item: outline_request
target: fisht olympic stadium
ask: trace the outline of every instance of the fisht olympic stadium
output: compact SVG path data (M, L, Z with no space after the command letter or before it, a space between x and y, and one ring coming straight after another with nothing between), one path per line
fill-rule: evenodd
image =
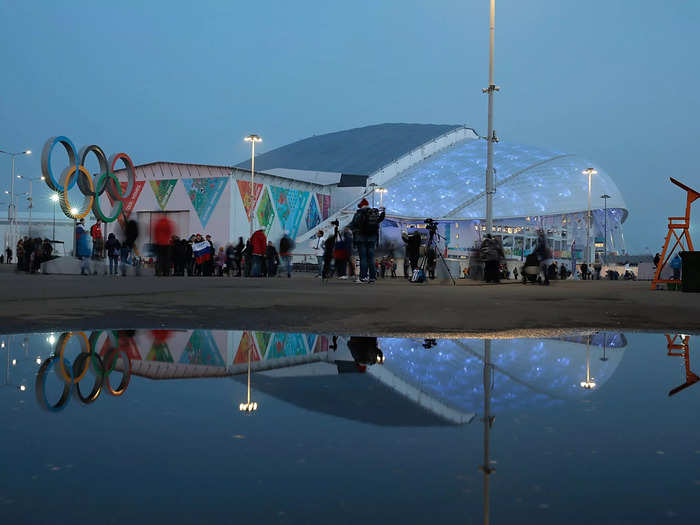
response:
M310 137L256 156L256 169L273 176L320 185L331 198L330 216L319 225L298 234L299 242L311 238L317 229L330 227L330 220L349 221L362 197L385 206L388 220L383 223L381 237L385 246L400 248L400 231L422 227L427 216L440 221L440 230L449 256L465 256L484 232L486 143L473 129L460 125L408 124L380 124ZM494 144L495 185L494 208L494 231L501 238L507 258L520 259L532 249L538 228L546 231L556 259L583 258L586 241L586 219L588 207L588 177L581 172L587 168L596 168L591 187L591 259L604 250L606 234L608 253L625 253L625 245L622 225L629 212L620 191L608 173L595 162L575 154L504 142ZM249 168L250 160L239 163L238 168Z

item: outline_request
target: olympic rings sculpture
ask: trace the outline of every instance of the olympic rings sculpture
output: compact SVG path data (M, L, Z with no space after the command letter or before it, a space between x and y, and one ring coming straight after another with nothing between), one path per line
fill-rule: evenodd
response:
M77 400L86 405L95 402L100 395L104 386L109 394L117 397L124 394L130 382L132 368L131 361L126 351L120 349L112 344L102 358L95 350L101 331L91 333L90 338L83 332L68 332L61 334L56 344L54 353L42 363L37 374L35 388L37 401L42 408L51 412L59 412L67 406L71 398L71 392ZM46 389L47 374L53 368L63 384L63 390L58 400L54 403L48 400ZM81 352L72 364L64 356L66 346L69 340L75 336L80 342ZM95 378L89 394L84 394L79 385L92 365ZM111 383L110 376L117 366L120 357L121 358L122 378L119 385L115 388ZM110 343L114 343L113 337L110 337Z
M41 161L42 174L48 187L59 195L59 202L62 210L67 217L80 219L85 217L92 211L101 222L114 222L122 212L123 202L131 198L136 185L135 168L129 156L124 153L114 154L108 158L100 147L94 144L83 147L78 151L70 139L64 136L57 136L48 139L43 147ZM62 172L58 179L51 168L51 159L54 148L60 144L68 154L69 164ZM68 199L68 191L77 184L85 199L80 207L73 207ZM121 160L126 170L127 178L127 188L123 191L117 176L114 172L116 164ZM97 158L100 172L93 177L84 165L87 157L91 153ZM102 210L99 197L106 191L111 198L112 208L107 214ZM77 209L77 213L71 213L72 209Z

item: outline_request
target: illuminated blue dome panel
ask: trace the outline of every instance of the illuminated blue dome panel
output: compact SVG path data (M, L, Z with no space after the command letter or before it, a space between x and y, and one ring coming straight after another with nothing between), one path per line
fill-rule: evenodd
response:
M589 167L597 168L598 174L593 176L591 194L596 197L592 204L593 209L602 208L599 195L609 194L608 208L628 209L620 191L607 173L598 165L578 156L526 146L501 142L494 145L494 157L496 192L494 199L494 217L501 218L562 214L586 210L588 206L588 180L581 171ZM486 142L478 140L466 140L437 153L393 178L384 184L388 191L383 198L389 215L400 217L415 218L431 216L460 219L483 218L485 214L485 198Z
M551 406L564 399L580 399L591 392L581 388L580 382L586 379L586 362L590 363L591 377L600 387L611 377L623 358L626 341L617 334L605 334L608 352L606 361L601 361L602 341L593 341L589 347L582 341L559 339L492 339L491 360L495 367L495 375L492 404L496 412ZM380 345L385 357L384 366L397 376L444 403L465 412L480 412L483 401L483 341L476 339L462 339L440 340L434 348L426 349L422 346L423 340L381 338Z

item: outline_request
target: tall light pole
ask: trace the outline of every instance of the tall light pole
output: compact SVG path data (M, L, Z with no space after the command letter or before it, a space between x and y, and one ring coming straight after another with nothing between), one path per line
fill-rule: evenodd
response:
M256 142L262 142L262 138L256 134L250 134L244 138L245 141L251 143L251 171L250 194L250 237L251 239L253 234L254 220L254 168L255 146Z
M587 223L586 253L586 263L590 266L590 238L591 216L591 198L592 176L598 173L596 169L592 168L586 168L581 173L588 176L588 200Z
M54 205L53 206L53 228L52 241L56 242L55 241L55 228L56 222L55 224L56 214L56 204L59 200L60 198L58 194L59 193L53 193L50 198Z
M28 149L20 152L11 152L0 150L0 153L10 156L12 164L11 175L11 188L10 192L11 196L10 204L8 210L8 214L10 239L10 243L14 242L17 235L16 218L16 214L14 194L15 164L15 157L22 155L27 155L31 154L31 150Z
M489 29L490 35L489 58L489 83L487 88L482 90L483 93L488 93L488 116L487 149L486 188L486 234L492 233L493 219L493 194L495 193L493 171L493 143L497 141L493 127L493 98L494 92L499 91L499 87L494 84L494 53L495 31L495 0L490 0L490 20Z
M606 260L607 258L607 199L611 198L608 194L604 194L600 197L605 200L604 211L605 214L604 217L604 256Z
M32 230L32 212L33 204L32 183L35 181L44 181L46 177L42 176L33 178L26 177L18 173L17 178L27 180L29 183L29 191L28 195L29 205L29 215L28 234L31 238Z

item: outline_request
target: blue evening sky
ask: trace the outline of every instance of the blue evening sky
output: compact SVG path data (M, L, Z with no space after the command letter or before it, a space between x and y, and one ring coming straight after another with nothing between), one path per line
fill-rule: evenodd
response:
M0 0L2 82L0 86L0 149L33 149L35 154L17 161L18 172L33 176L40 175L40 150L47 136L66 134L78 145L97 142L108 153L125 150L137 164L159 160L220 164L239 162L247 156L243 135L255 131L264 137L262 152L314 134L385 122L463 123L485 133L486 97L480 91L487 83L488 49L488 0L261 1L70 1ZM658 250L665 232L666 217L682 212L684 194L668 182L669 174L699 188L700 178L695 158L700 102L696 94L700 77L696 56L700 45L700 2L676 0L497 0L496 83L503 88L496 98L495 128L503 140L577 153L597 161L616 179L631 212L625 229L630 251ZM9 186L10 159L0 158L0 190ZM38 206L48 198L47 188L34 195Z

